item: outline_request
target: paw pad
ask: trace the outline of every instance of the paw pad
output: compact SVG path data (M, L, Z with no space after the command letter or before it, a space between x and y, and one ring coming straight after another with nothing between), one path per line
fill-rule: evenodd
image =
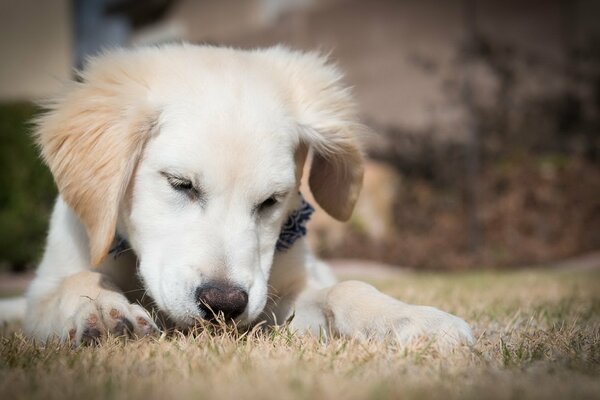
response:
M114 328L114 333L119 336L129 335L133 335L134 329L133 324L129 320L125 318L121 318Z
M91 327L97 326L96 325L98 321L98 317L96 314L91 314L88 318L87 320L87 324Z
M96 344L98 343L101 336L101 331L98 329L94 327L87 327L83 332L81 339L81 343L85 345L91 345Z

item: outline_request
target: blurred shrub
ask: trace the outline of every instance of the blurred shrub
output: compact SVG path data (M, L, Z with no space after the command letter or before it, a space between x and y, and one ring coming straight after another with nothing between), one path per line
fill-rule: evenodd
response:
M0 104L0 255L0 269L22 270L29 267L38 260L43 248L51 208L56 194L56 190L50 173L40 160L31 135L31 126L29 122L36 112L36 107L30 104Z
M434 269L454 269L513 266L543 263L600 249L600 66L600 36L571 48L563 65L554 59L546 59L527 49L484 36L478 36L468 54L458 49L455 63L448 67L445 88L446 103L462 110L462 117L449 127L435 123L422 128L366 122L377 133L369 137L367 151L371 159L394 169L400 184L382 182L378 184L395 188L395 202L379 208L374 200L368 206L391 220L392 232L379 238L370 235L364 225L372 224L373 217L363 218L360 229L350 224L342 234L324 226L319 227L318 253L324 257L368 258L395 264ZM480 73L464 74L467 65ZM464 79L467 75L471 84L467 92ZM368 185L368 165L365 177Z

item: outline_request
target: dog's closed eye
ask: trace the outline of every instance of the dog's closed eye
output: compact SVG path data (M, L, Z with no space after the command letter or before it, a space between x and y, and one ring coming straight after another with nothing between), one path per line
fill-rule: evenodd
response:
M166 178L168 183L173 189L186 195L191 199L196 200L203 198L203 194L201 190L195 186L193 182L189 179L179 176L164 172L160 173Z
M265 212L273 208L281 202L281 200L287 195L284 193L275 193L270 196L260 203L256 205L255 210L255 212Z
M278 203L278 199L274 196L272 196L262 202L259 206L259 211L262 210L264 210L273 206Z

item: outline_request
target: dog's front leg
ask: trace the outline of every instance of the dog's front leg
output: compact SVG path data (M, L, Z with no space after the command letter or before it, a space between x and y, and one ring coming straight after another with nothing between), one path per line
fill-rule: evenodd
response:
M53 337L57 337L64 341L69 341L76 345L94 342L110 333L117 336L126 335L144 336L158 332L157 327L144 308L136 304L130 304L126 297L101 273L89 271L81 271L63 279L56 288L40 296L29 296L25 325L27 332L37 338L43 340ZM36 289L36 283L44 283L34 281L31 289Z
M474 340L469 326L464 320L432 307L411 305L399 301L382 293L369 284L357 281L344 281L324 289L308 290L298 298L294 317L290 324L293 329L312 332L318 334L329 332L338 335L360 339L380 339L391 337L404 346L419 337L425 337L435 341L439 347L452 347L462 344L472 344Z
M91 270L86 233L77 218L60 197L56 204L51 221L45 254L27 294L27 308L25 316L25 329L29 335L44 341L53 337L79 344L93 341L110 333L117 335L128 333L140 336L157 332L157 327L145 309L138 305L131 304L108 276L96 270ZM114 265L113 270L124 270Z

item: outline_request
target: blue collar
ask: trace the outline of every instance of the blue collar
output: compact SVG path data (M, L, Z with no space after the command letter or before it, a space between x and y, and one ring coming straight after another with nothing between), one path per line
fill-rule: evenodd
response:
M276 244L276 250L280 252L288 250L299 238L304 237L307 233L306 224L315 210L301 195L301 205L293 211L288 217L287 221L282 227L279 237ZM115 259L125 252L129 250L130 246L126 239L122 237L117 233L113 247L110 249L109 254L113 256Z
M295 241L307 234L306 224L315 210L304 198L301 194L301 203L299 207L292 212L283 226L276 244L276 250L281 252L290 249Z

